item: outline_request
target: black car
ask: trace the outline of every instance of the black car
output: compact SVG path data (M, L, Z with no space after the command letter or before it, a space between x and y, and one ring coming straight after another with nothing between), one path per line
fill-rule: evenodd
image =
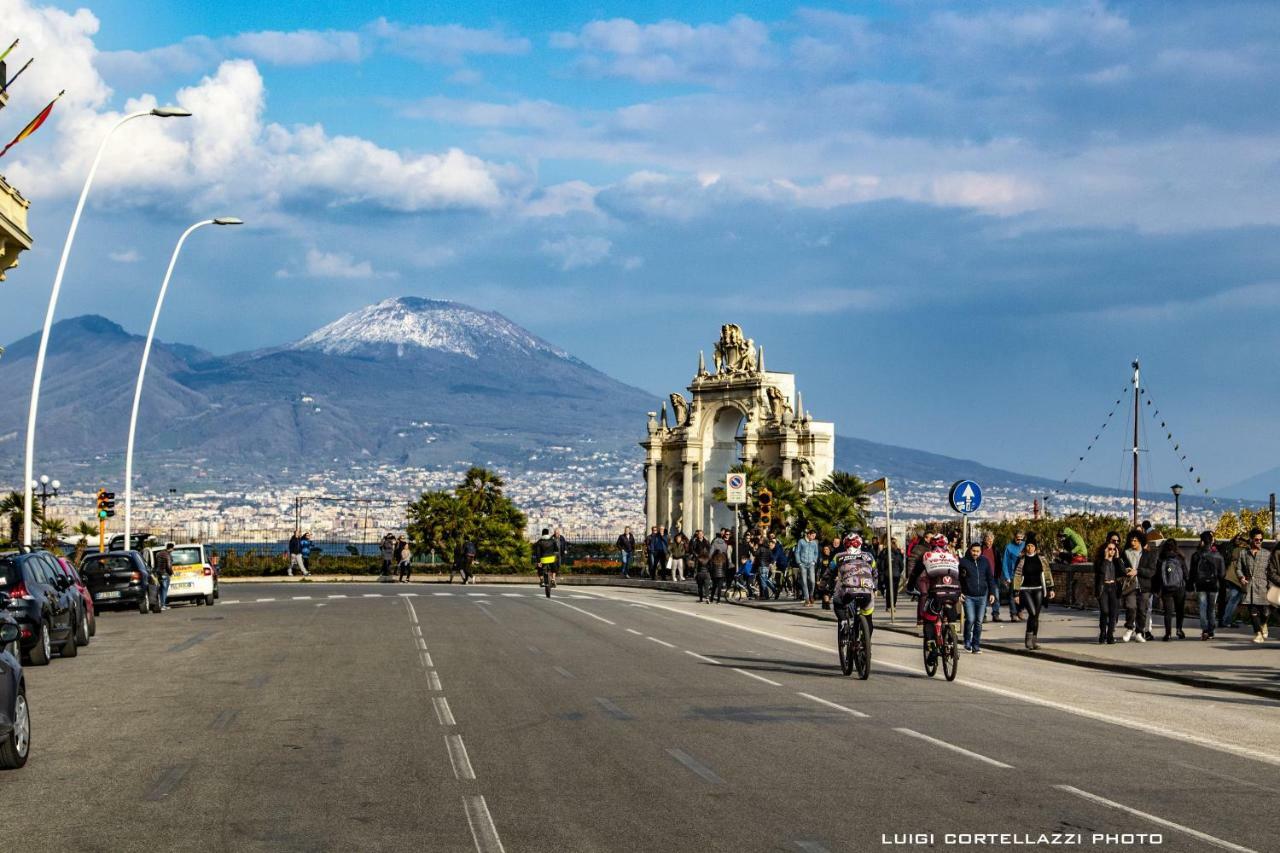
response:
M85 556L80 567L80 575L93 598L95 606L99 610L110 607L136 608L139 613L159 612L159 584L137 551L113 551Z
M7 594L0 593L0 769L14 769L22 767L26 763L29 752L31 731L29 710L25 693L25 683L21 664L16 653L21 631L19 624L4 610L9 602Z
M0 556L0 591L9 595L7 610L19 624L21 652L32 665L47 665L55 649L61 657L75 657L78 652L74 630L79 623L82 604L80 594L71 581L61 570L52 554L42 550Z

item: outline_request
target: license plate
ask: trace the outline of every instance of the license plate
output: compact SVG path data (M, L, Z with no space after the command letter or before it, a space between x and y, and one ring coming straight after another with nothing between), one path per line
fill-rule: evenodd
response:
M100 592L94 595L95 599L117 599L121 597L121 593L118 591L109 591L105 592Z
M170 588L176 589L189 588L194 586L194 582L185 582L183 583L172 583Z

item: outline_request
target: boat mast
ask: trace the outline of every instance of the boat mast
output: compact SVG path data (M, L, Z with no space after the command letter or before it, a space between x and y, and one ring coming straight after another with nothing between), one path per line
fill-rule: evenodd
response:
M1140 386L1140 366L1138 360L1134 360L1132 364L1133 372L1133 394L1134 404L1133 443L1132 448L1133 460L1132 524L1135 529L1139 523L1139 448Z

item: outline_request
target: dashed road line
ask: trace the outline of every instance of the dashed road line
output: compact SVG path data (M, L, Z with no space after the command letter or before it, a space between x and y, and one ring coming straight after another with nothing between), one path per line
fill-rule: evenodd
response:
M380 598L384 596L379 593L366 593L361 596L367 598Z
M420 630L416 628L419 624L419 619L414 606L413 603L406 600L405 602L410 615L411 620L414 625L416 630Z
M239 709L225 709L217 714L209 726L210 730L219 731L224 731L228 730L240 713Z
M433 596L444 597L452 596L455 594L452 592L433 592L432 594Z
M487 597L489 593L479 592L470 592L466 594L470 597Z
M748 677L776 687L782 687L780 683L774 681L746 670L734 667L732 670L740 674Z
M144 796L145 801L154 802L164 800L182 781L190 769L190 764L181 764L167 768L158 778Z
M396 594L400 597L408 598L409 597L417 597L419 594L415 592L403 592Z
M265 597L263 598L257 598L256 601L257 603L274 602L276 599L273 597Z
M313 596L307 595L305 596L293 596L291 600L310 600Z
M581 608L556 599L555 603L562 605L592 618L610 625L616 625L616 623L603 617Z
M421 650L425 651L427 647L425 641L422 637L418 637L416 643L417 641L417 647Z
M475 780L476 776L468 755L461 735L457 734L446 735L446 743L451 763L455 776L459 780Z
M504 597L525 597L520 593L505 592L500 594Z
M435 668L429 652L423 651L420 654L420 660L423 666L428 669Z
M347 594L331 594L327 596L330 599L343 599L347 598Z
M932 744L1002 769L1014 769L1013 766L965 749L907 728L896 727L894 731Z
M685 650L685 654L689 655L699 660L716 665L720 665L719 661L714 659L689 650Z
M639 636L643 636L643 632L630 628L624 629L629 633Z
M669 648L675 648L675 645L666 641L657 638L652 636L646 636L646 639Z
M576 678L573 674L563 667L559 666L554 666L553 669L562 676L567 679L574 679Z
M666 752L692 772L711 784L724 784L724 780L708 767L681 749L667 749Z
M504 853L504 849L483 796L469 796L464 798L464 805L468 821L478 853Z
M859 718L870 718L868 714L804 692L799 692L796 694L815 702L846 713Z
M1185 834L1214 846L1239 853L1257 853L1254 850L1216 837L1208 834L1122 804L1110 799L1095 795L1069 785L1054 785L1056 789L1067 792L1099 805L1114 809Z
M452 726L456 725L456 721L451 711L446 697L433 697L433 703L436 714L441 725L446 726Z
M538 654L542 653L541 649L536 646L532 645L528 645L528 648L531 653Z
M427 673L428 685L429 690L437 692L442 691L442 686L437 672L433 670Z
M627 712L606 697L596 697L595 702L601 706L609 715L615 719L624 721L634 719L632 715Z

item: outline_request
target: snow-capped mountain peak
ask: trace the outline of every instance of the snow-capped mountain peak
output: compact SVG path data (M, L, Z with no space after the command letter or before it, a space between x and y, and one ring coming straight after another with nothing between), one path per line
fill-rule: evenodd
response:
M529 355L544 353L567 359L569 354L551 345L497 313L482 311L460 303L414 297L400 297L388 299L347 314L290 345L291 349L316 350L333 355L368 355L385 354L391 347L400 358L419 348L462 355L475 359L490 355L508 354Z

